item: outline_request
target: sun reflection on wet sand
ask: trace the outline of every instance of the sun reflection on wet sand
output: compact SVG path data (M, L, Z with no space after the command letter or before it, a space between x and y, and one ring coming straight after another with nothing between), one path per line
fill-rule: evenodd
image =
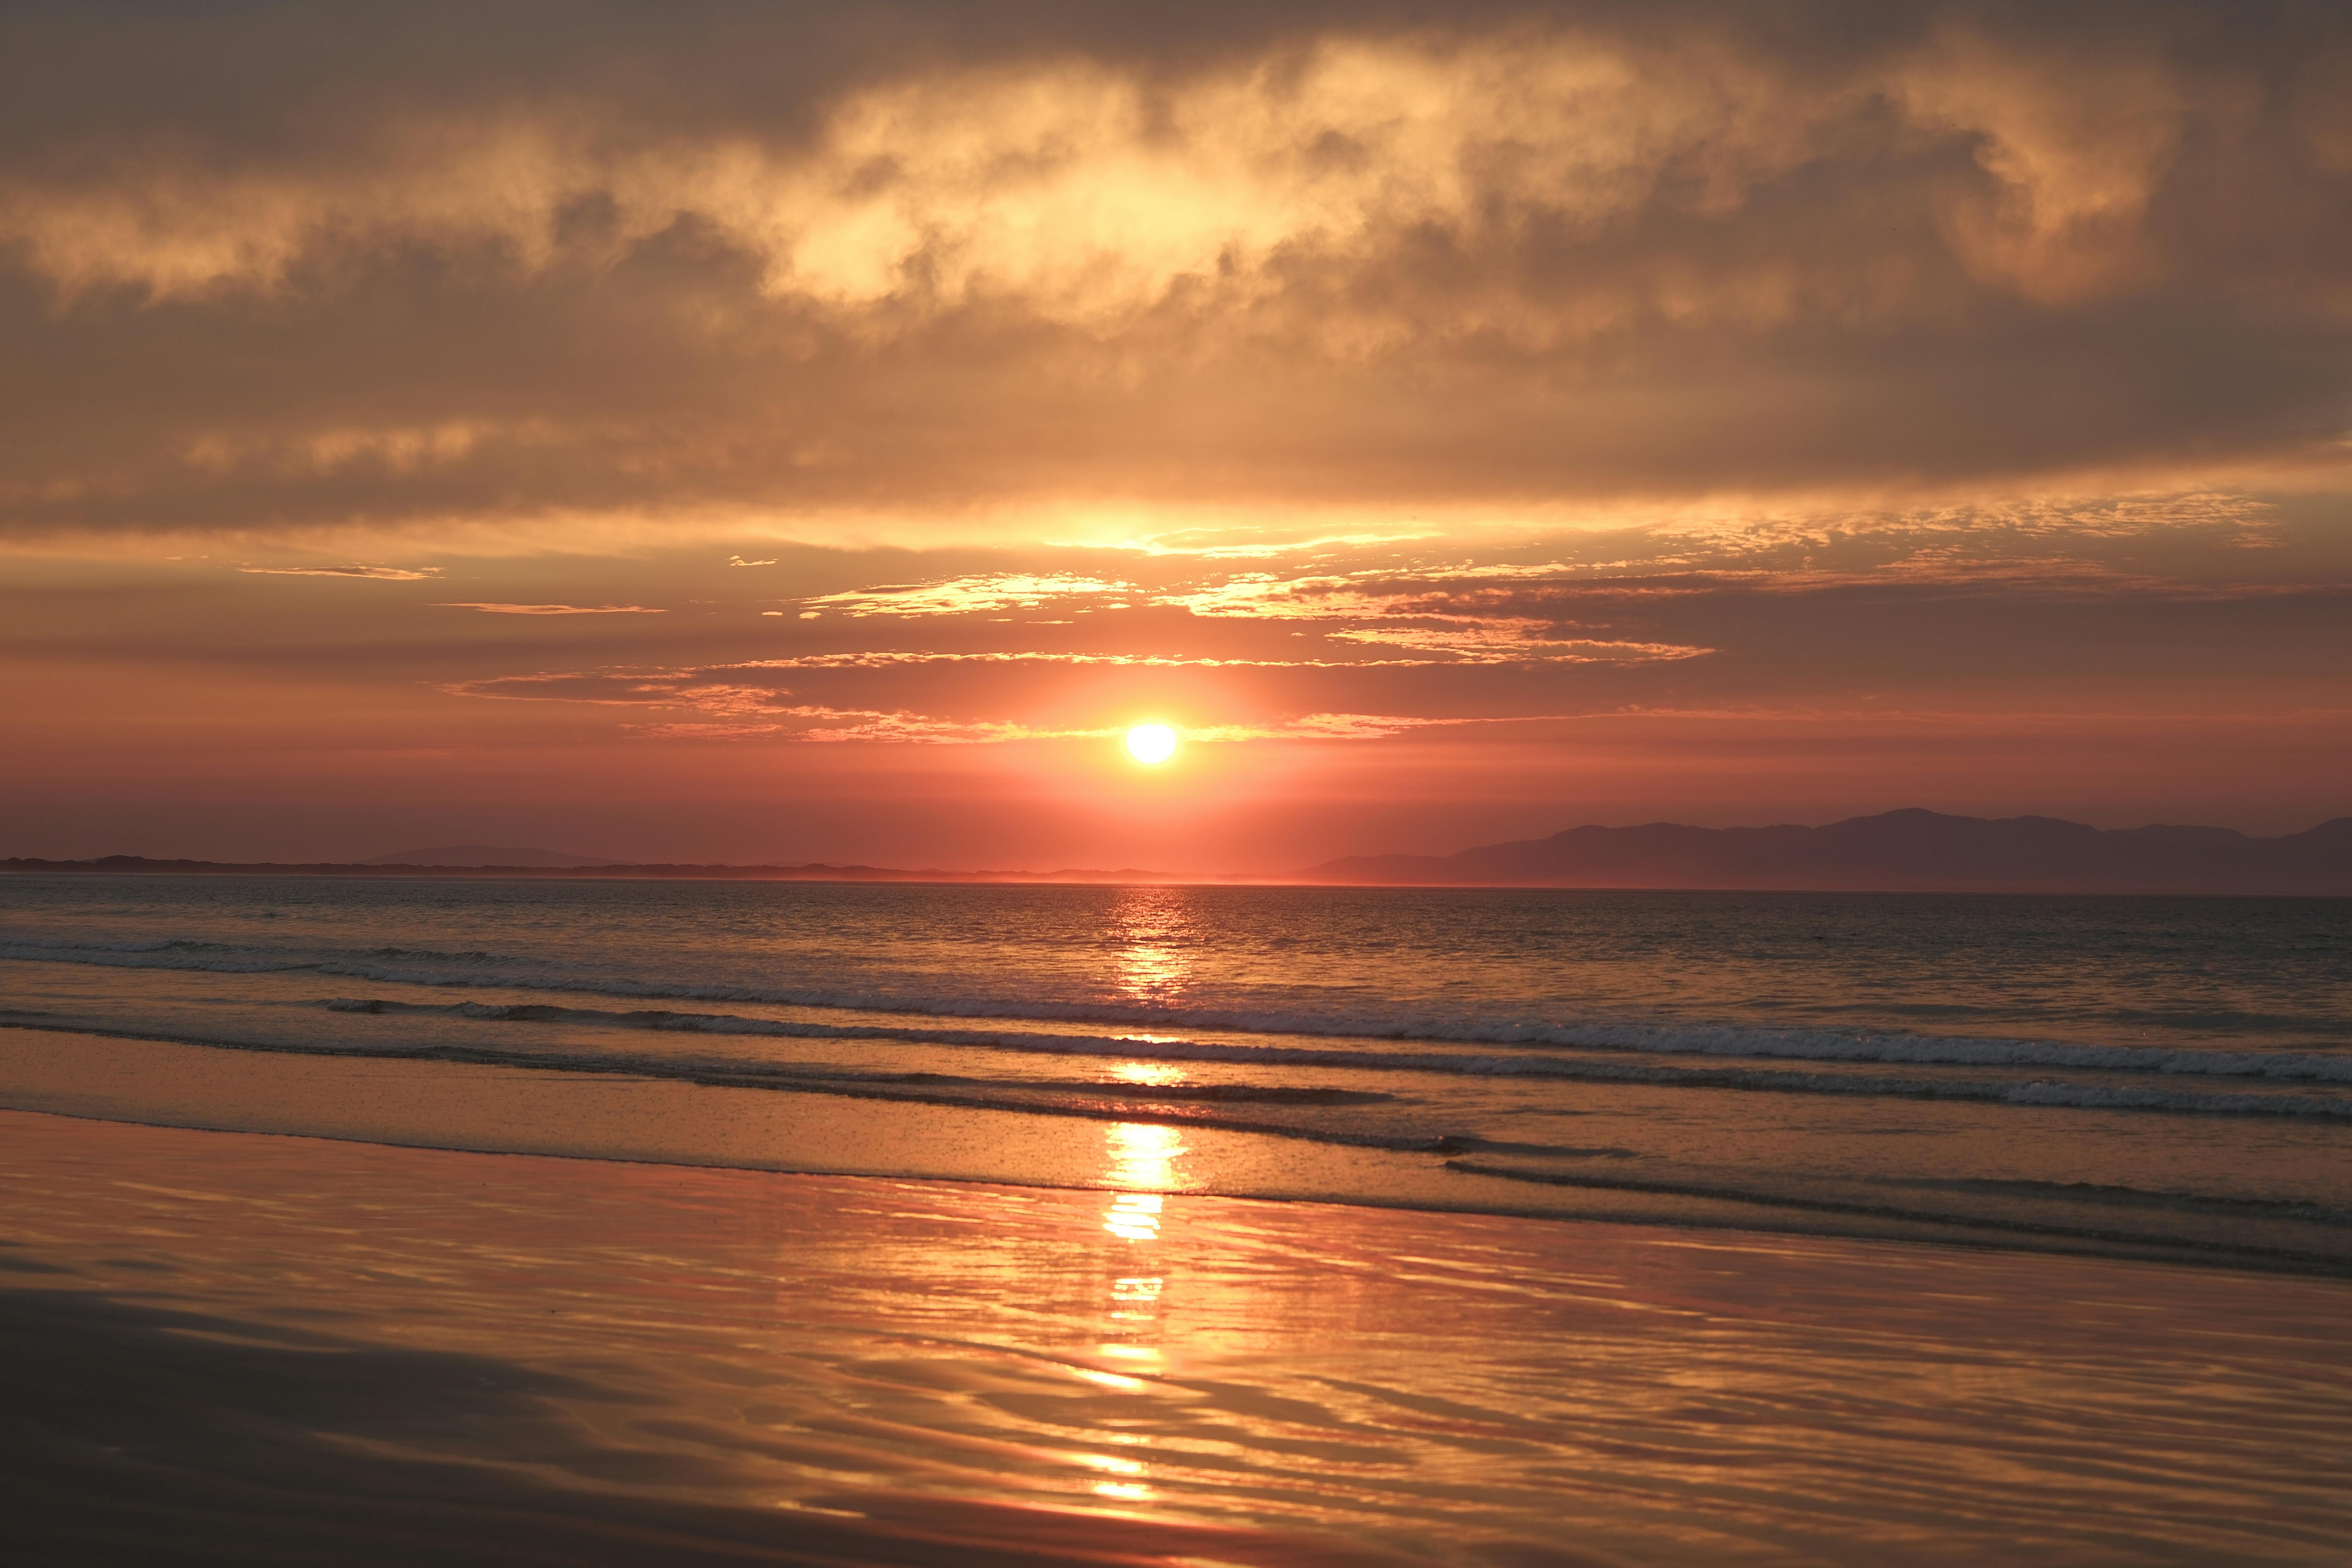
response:
M1120 1194L1113 1198L1105 1215L1104 1228L1115 1236L1132 1241L1158 1240L1164 1199L1158 1194Z
M2352 1533L2340 1473L2352 1380L2340 1348L2344 1282L2013 1253L1241 1200L1184 1193L1191 1154L1173 1130L1112 1124L1089 1192L529 1159L0 1114L0 1176L10 1193L8 1321L123 1394L165 1453L303 1507L375 1495L386 1458L458 1466L518 1529L547 1529L550 1493L509 1479L529 1468L574 1487L584 1523L684 1499L755 1501L840 1562L1034 1561L1041 1542L1074 1542L1064 1562L1649 1562L2340 1561ZM87 1385L24 1357L8 1413L60 1454L104 1455L80 1416ZM89 1458L108 1531L154 1528L119 1520L120 1462ZM161 1291L223 1332L148 1311Z
M1167 1199L1160 1190L1115 1192L1104 1212L1103 1229L1128 1245L1113 1264L1122 1270L1110 1279L1101 1339L1095 1348L1097 1358L1140 1378L1152 1378L1166 1372L1161 1307L1168 1279L1153 1268ZM1106 1181L1131 1188L1170 1188L1183 1184L1177 1163L1188 1151L1179 1129L1118 1122L1106 1129ZM1133 1503L1154 1499L1148 1465L1141 1459L1097 1455L1085 1461L1118 1478L1094 1481L1090 1490L1108 1501ZM1096 1436L1113 1443L1141 1447L1151 1441L1144 1433L1100 1429Z
M1165 1281L1160 1277L1127 1277L1114 1280L1112 1297L1115 1307L1110 1315L1114 1321L1129 1321L1150 1323L1157 1322L1157 1304Z

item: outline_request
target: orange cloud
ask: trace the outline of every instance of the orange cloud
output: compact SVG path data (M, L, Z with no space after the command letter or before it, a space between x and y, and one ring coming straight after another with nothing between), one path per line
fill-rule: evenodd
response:
M352 565L348 566L292 566L272 567L241 566L236 570L246 574L340 577L396 581L429 580L440 575L440 569L433 567L412 569L376 565Z
M667 612L658 608L631 605L611 605L583 606L560 604L436 602L433 607L464 608L484 613L530 616L609 615L615 614L662 614Z
M1059 574L992 574L911 585L873 587L810 598L800 602L819 613L830 609L854 616L932 616L1038 607L1061 599L1084 598L1106 601L1115 607L1126 607L1121 597L1135 594L1129 584L1063 573Z

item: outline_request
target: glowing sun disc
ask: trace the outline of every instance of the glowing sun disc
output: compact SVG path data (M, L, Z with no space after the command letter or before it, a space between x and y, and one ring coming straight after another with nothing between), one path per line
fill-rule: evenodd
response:
M1177 736L1174 729L1163 724L1145 724L1130 729L1126 737L1126 746L1131 756L1139 763L1151 765L1166 763L1173 754L1177 746Z

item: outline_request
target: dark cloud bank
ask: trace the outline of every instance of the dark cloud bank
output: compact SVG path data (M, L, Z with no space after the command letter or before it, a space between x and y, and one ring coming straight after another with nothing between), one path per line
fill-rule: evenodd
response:
M2352 24L2317 5L873 6L143 6L14 5L0 25L0 516L10 534L603 516L641 520L929 509L1070 497L1346 507L2047 483L2090 473L2128 488L2200 470L2284 475L2340 464L2352 410Z

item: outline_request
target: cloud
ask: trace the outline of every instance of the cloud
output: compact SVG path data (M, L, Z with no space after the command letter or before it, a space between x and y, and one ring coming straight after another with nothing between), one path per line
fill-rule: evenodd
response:
M709 689L681 692L685 704L712 714L733 714L732 721L689 721L622 725L625 732L653 740L718 741L766 740L822 744L865 742L956 745L989 744L1025 741L1104 738L1117 732L1111 730L1039 727L1009 721L946 719L902 710L853 709L811 704L784 704L772 700L782 694Z
M412 569L375 565L349 565L315 567L292 566L279 567L241 566L236 569L243 574L253 574L340 577L400 581L428 580L441 575L441 569L436 567Z
M47 13L0 72L0 527L16 534L608 521L645 533L726 514L817 534L862 518L946 529L1039 502L1198 507L1363 544L1408 531L1423 503L1514 509L1721 493L1779 497L2339 469L2352 391L2352 32L2320 7L1831 5L1768 26L1751 6L1188 7L1182 16L1110 17L1086 7L897 7L662 27L523 5L294 28L270 8L129 26L100 11ZM1120 535L1145 552L1242 556L1267 546L1218 528ZM1395 529L1318 522L1385 509Z
M580 606L558 604L533 604L444 602L436 604L434 607L464 608L484 613L530 616L607 615L617 614L665 614L664 609L631 605L607 605L593 606Z
M853 616L934 616L1040 607L1060 599L1088 598L1105 601L1108 607L1125 608L1136 591L1128 584L1069 574L1003 573L953 578L927 584L877 586L809 598L802 602L814 611L836 610Z
M1557 623L1521 616L1480 615L1458 595L1434 600L1411 573L1376 572L1286 578L1265 572L1233 574L1171 590L1070 574L991 574L861 589L803 601L858 617L940 618L978 616L1034 626L1075 625L1072 619L1006 616L997 613L1066 607L1108 614L1139 609L1176 609L1213 620L1337 622L1316 630L1337 643L1402 647L1443 663L1550 663L1624 662L1696 658L1713 651L1706 647L1583 636L1561 637ZM800 656L829 664L973 660L1166 665L1180 663L1268 668L1330 667L1339 659L1210 655L1187 657L997 651L980 653L881 652Z
M2046 305L2066 305L2157 280L2164 265L2146 225L2149 205L2189 123L2194 77L2167 60L2153 39L2106 39L2104 47L2016 47L1959 25L1947 25L1933 45L1895 78L1894 92L1918 123L1973 136L1975 163L1993 178L1990 186L1944 192L1938 212L1944 235L1971 275ZM2205 91L2230 91L2209 81Z
M1347 623L1321 629L1323 636L1336 642L1402 647L1462 663L1490 664L1634 662L1694 658L1716 651L1703 645L1561 635L1561 620L1490 611L1457 584L1465 576L1508 582L1528 572L1552 577L1566 569L1549 563L1541 567L1486 571L1470 565L1426 578L1412 571L1379 570L1286 579L1269 573L1240 574L1191 592L1170 595L1158 600L1210 618Z
M1398 544L1441 536L1442 531L1429 528L1387 532L1321 532L1258 521L1246 526L1218 529L1196 528L1167 531L1127 539L1050 541L1059 547L1126 551L1151 557L1186 557L1204 560L1262 559Z
M495 245L523 272L544 272L567 257L559 216L586 199L604 204L592 248L615 259L693 214L757 262L759 291L858 313L884 305L937 310L1009 295L1046 321L1095 327L1132 319L1192 279L1239 279L1232 303L1244 307L1280 290L1277 263L1289 253L1349 258L1413 226L1549 221L1588 235L1653 199L1671 165L1690 185L1678 204L1702 213L1734 208L1751 185L1805 159L1864 81L1825 102L1800 100L1790 80L1716 47L1665 60L1633 39L1506 28L1500 35L1433 40L1338 36L1156 82L1128 67L1072 57L925 71L855 89L827 105L814 138L611 136L611 126L539 104L484 116L394 115L326 158L283 156L228 168L180 156L117 164L110 180L76 185L21 176L0 189L0 223L68 295L128 284L153 300L289 289L318 251L340 244ZM1375 317L1329 342L1351 354L1384 329ZM1465 324L1486 324L1495 305L1470 298Z
M1492 716L1437 716L1321 712L1306 714L1271 725L1219 726L1182 731L1186 742L1287 740L1376 741L1426 729L1551 722L1564 716L1552 714L1520 714Z
M1516 617L1454 617L1451 624L1344 628L1328 634L1337 640L1404 647L1425 653L1450 655L1465 663L1625 663L1700 658L1717 650L1700 646L1589 638L1562 638L1547 635L1550 624L1539 620Z
M2200 490L2094 496L2053 494L1879 511L1691 515L1662 521L1652 531L1655 541L1681 545L1692 563L1746 556L1759 565L1785 564L1794 553L1871 551L1881 563L2003 560L2023 552L2085 552L2114 543L2192 536L2255 548L2277 539L2277 503L2251 494Z

